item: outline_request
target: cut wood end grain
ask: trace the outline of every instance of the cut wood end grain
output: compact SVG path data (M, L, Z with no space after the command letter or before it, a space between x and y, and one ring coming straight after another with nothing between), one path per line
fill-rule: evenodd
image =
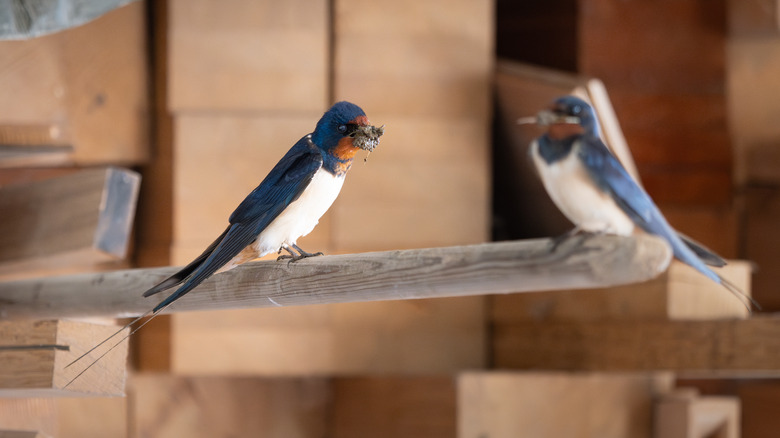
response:
M101 359L69 385L70 381L96 360L103 350L91 353L72 366L65 368L69 363L117 331L114 326L64 320L36 321L0 321L0 396L10 397L79 396L123 396L126 371L127 343L122 343Z

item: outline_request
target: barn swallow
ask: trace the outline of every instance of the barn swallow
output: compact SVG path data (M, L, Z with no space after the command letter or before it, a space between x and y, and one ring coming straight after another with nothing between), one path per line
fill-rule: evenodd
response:
M230 216L227 228L204 252L180 270L143 293L145 298L179 285L176 290L151 310L140 316L69 364L72 365L121 332L150 314L154 316L196 287L211 275L229 270L238 265L273 252L286 251L290 254L278 257L292 262L323 254L306 252L297 245L297 239L310 233L337 197L358 150L374 151L384 131L384 126L376 127L371 125L363 110L355 104L344 101L335 104L321 117L312 133L305 135L286 153L265 178L238 206ZM127 335L70 381L68 385L106 354L150 321L150 318Z
M335 104L322 116L313 132L300 139L275 166L260 184L245 198L231 215L226 229L204 252L179 271L148 290L142 296L147 297L181 284L179 288L154 308L153 314L179 299L213 274L227 271L238 265L273 252L286 251L290 254L278 257L292 261L323 254L306 252L297 245L297 239L310 233L337 197L357 151L362 149L371 152L378 144L385 127L373 127L361 108L351 103L343 101Z
M736 286L713 271L708 266L722 267L727 263L719 256L704 246L681 234L672 228L648 194L635 182L622 165L601 140L597 118L591 106L582 99L572 96L564 96L554 101L550 109L540 111L535 117L519 119L518 123L535 123L546 128L547 132L531 143L529 152L546 190L560 211L576 226L568 235L581 231L594 234L608 233L627 236L632 234L637 227L647 233L661 237L669 244L676 258L732 292L750 309L748 299L758 307L754 301Z

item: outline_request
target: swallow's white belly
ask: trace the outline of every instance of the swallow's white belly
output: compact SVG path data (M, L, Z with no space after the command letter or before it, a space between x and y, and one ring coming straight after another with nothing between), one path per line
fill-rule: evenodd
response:
M338 196L344 181L344 175L336 176L320 168L299 198L292 203L273 221L261 232L254 245L257 249L260 257L283 247L295 244L298 238L309 234L317 224L322 215L326 212Z
M538 145L536 141L532 144L532 152L533 160L546 190L555 204L568 219L583 230L593 232L605 232L622 235L630 235L634 228L634 223L615 202L610 195L598 189L587 173L586 169L577 156L578 145L575 143L572 151L564 158L548 165L538 153Z

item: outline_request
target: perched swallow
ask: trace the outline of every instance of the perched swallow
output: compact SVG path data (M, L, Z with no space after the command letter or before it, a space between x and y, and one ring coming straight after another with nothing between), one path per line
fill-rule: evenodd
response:
M182 269L145 292L143 296L147 297L181 284L179 288L154 308L154 314L180 298L213 274L229 270L240 264L271 253L286 250L289 254L278 258L294 261L323 254L306 252L296 245L297 239L310 233L337 197L356 153L360 149L374 151L385 128L372 126L362 109L356 105L343 101L335 104L322 116L313 132L300 139L276 165L261 183L245 198L231 215L226 229L203 253Z
M750 297L712 270L707 265L721 267L727 263L717 254L673 229L649 196L632 178L618 160L600 139L599 126L593 108L583 100L573 96L566 96L556 99L550 109L541 111L535 117L519 119L518 123L534 123L547 127L547 133L531 142L530 153L545 188L552 200L565 216L576 226L568 235L583 231L589 233L607 233L630 236L637 226L646 232L663 238L671 247L676 258L732 292L749 308Z
M179 271L148 290L142 295L147 297L177 286L182 285L151 310L135 319L66 366L70 366L146 316L154 316L193 289L213 274L226 271L240 264L273 252L285 250L290 254L278 257L292 261L323 254L306 252L296 245L297 239L311 232L339 194L346 174L352 165L354 157L359 150L374 151L385 128L372 126L361 108L351 103L343 101L335 104L323 115L316 125L314 132L303 137L289 150L264 179L239 205L229 218L229 224L223 233L199 256ZM71 380L66 387L115 347L150 321L149 319L125 336Z

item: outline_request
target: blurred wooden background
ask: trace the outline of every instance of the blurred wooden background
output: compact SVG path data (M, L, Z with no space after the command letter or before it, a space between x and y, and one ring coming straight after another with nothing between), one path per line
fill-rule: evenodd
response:
M58 225L70 238L55 241L48 255L0 248L0 280L76 272L187 264L223 230L228 216L292 144L309 131L333 101L349 100L361 106L375 125L386 124L386 136L365 163L359 155L335 204L300 246L329 254L455 245L555 235L570 226L540 193L513 118L566 91L604 99L590 79L602 81L642 182L675 227L731 259L746 259L759 267L750 278L751 264L738 261L728 274L751 292L768 313L780 310L780 125L773 120L780 111L780 8L777 0L584 1L358 0L149 0L134 2L80 27L28 41L0 41L0 202L5 188L44 196L47 182L69 193L94 193L80 201L78 226ZM675 264L662 278L635 286L608 290L186 313L158 318L133 337L127 398L54 398L0 399L0 430L35 430L49 436L207 437L220 436L312 437L717 436L770 437L779 426L778 355L768 351L780 329L771 316L751 318L723 291ZM575 357L564 366L554 359L565 352L538 339L575 343L595 330L632 340L586 350L646 359L645 366L626 359L618 371ZM122 221L126 247L113 253L102 250L94 232L105 215L100 199L115 199L101 175L121 171L133 193L111 217ZM506 74L505 65L529 66L542 77ZM690 341L700 355L688 362L671 360L685 352ZM644 333L662 337L643 357ZM710 426L684 428L705 416L717 419ZM729 363L723 355L746 356L744 363ZM741 380L741 368L764 380ZM726 349L716 338L738 339ZM26 212L18 206L1 211Z

